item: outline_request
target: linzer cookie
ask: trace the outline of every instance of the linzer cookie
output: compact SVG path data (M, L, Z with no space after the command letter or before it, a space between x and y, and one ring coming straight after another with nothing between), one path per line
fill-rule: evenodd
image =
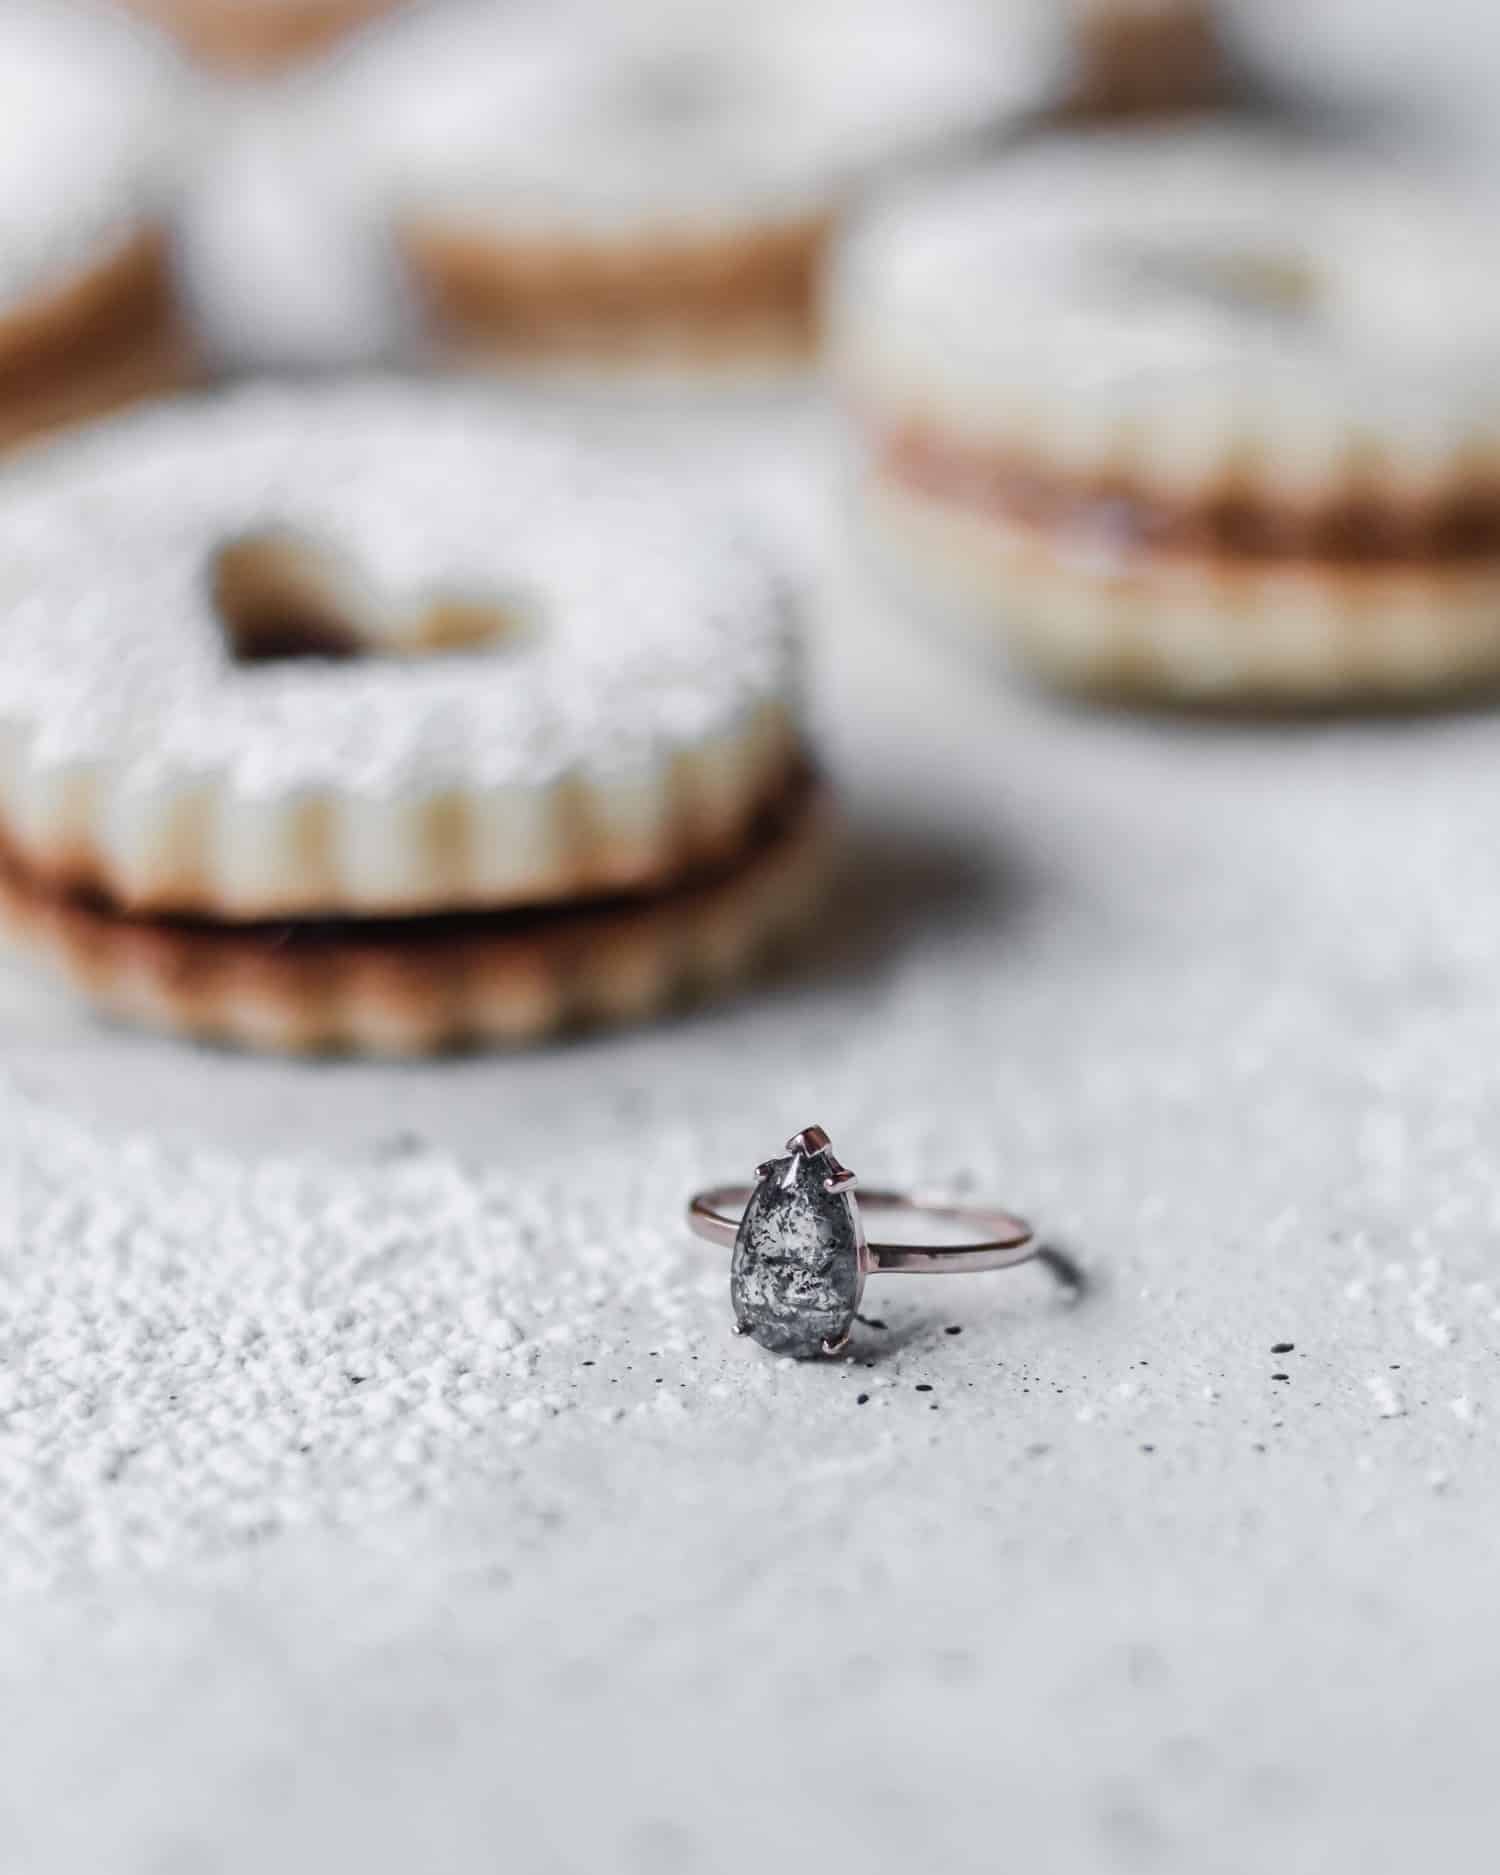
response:
M535 367L710 367L735 372L806 359L813 338L817 275L830 223L853 187L886 163L963 138L1049 101L1062 74L1063 36L1051 5L1033 0L777 0L733 8L586 0L518 0L423 9L367 36L299 100L307 125L285 127L285 148L306 152L303 203L360 201L361 224L386 228L436 344L447 352Z
M187 123L182 71L166 45L111 13L58 0L10 0L0 11L0 445L50 429L183 381L190 371L190 352L173 311L162 214Z
M400 0L124 0L128 5L170 31L198 60L226 71L252 72L269 71L324 52L344 36L398 4Z
M564 1031L647 1020L677 1006L734 992L760 970L793 953L817 909L831 852L831 810L816 787L803 783L734 862L655 894L528 912L471 913L404 920L250 924L127 916L91 895L56 891L0 848L0 921L11 944L112 1017L199 1040L287 1053L355 1052L395 1056L466 1047L512 1047L538 1042Z
M861 442L863 509L892 566L1048 675L1071 685L1183 699L1294 704L1425 697L1500 678L1500 234L1492 220L1383 168L1221 132L1083 135L895 196L867 216L842 255L834 294L838 367Z
M815 880L806 864L819 816L795 715L795 641L784 591L754 553L672 485L654 483L638 463L594 458L562 435L518 429L459 391L371 382L305 394L270 387L158 407L37 454L7 477L0 506L4 659L0 664L0 837L8 923L108 1005L195 1033L283 1046L420 1047L539 1034L563 1022L651 1010L692 988L730 980L784 929Z

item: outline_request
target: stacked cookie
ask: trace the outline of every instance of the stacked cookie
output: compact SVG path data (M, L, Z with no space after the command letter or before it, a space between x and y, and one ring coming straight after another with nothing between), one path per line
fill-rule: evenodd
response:
M1500 403L1493 369L1500 304L1500 238L1492 219L1380 167L1233 131L1085 135L1040 146L1006 163L904 190L866 217L843 253L834 299L839 371L861 441L863 512L888 564L1046 674L1073 686L1192 701L1320 704L1433 696L1500 678Z
M1048 0L769 0L737 9L607 0L471 0L418 10L373 32L290 99L270 130L286 199L327 245L353 227L387 240L434 349L448 357L498 359L531 370L656 367L736 373L808 361L815 334L818 272L831 225L854 187L880 168L1018 119L1056 95L1065 46Z
M306 393L264 389L160 407L37 455L0 488L7 655L0 667L0 867L10 930L106 1009L183 1033L277 1048L397 1051L532 1039L576 1023L646 1015L700 989L732 983L796 924L816 886L820 804L799 737L792 628L781 587L750 552L674 488L533 427L522 432L458 393L376 382Z
M54 0L8 0L0 18L0 446L181 382L192 372L191 350L173 309L168 270L166 219L174 172L189 125L182 73L164 45L109 14Z

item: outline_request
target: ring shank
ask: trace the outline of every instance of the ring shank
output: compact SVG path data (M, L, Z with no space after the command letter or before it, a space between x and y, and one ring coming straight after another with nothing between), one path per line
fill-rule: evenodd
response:
M856 1192L862 1211L879 1210L966 1226L985 1235L954 1245L872 1241L866 1245L871 1273L966 1273L1014 1267L1039 1255L1041 1247L1029 1223L1003 1210L917 1194L860 1188ZM690 1228L704 1240L733 1248L743 1213L755 1188L745 1184L730 1184L702 1190L691 1199L687 1215Z

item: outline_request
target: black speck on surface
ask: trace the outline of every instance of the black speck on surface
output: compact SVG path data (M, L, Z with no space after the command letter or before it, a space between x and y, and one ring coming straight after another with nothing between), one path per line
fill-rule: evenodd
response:
M931 1384L927 1383L917 1383L914 1390L920 1393L929 1393L933 1391Z
M859 1314L856 1318L863 1326L877 1331L888 1332L888 1325L884 1319Z
M1140 1449L1143 1454L1153 1454L1156 1449L1155 1445L1147 1443L1141 1445Z
M1288 1341L1283 1341L1272 1345L1270 1352L1279 1355L1294 1351L1295 1343Z
M944 1332L950 1336L955 1336L960 1335L963 1331L962 1326L958 1324L953 1324L946 1327Z
M586 1359L580 1364L585 1367L592 1367L597 1363L592 1359Z
M1272 1381L1283 1382L1287 1382L1290 1378L1289 1374L1282 1372L1276 1372L1271 1375Z
M871 1396L867 1393L860 1393L857 1397L856 1404L862 1406L868 1403Z

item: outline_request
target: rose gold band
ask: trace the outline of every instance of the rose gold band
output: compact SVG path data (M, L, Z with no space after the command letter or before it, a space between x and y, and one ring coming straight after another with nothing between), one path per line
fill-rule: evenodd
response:
M1052 1258L1025 1221L1001 1209L893 1191L871 1190L858 1188L859 1211L867 1220L872 1213L890 1212L906 1218L919 1217L945 1225L961 1224L979 1233L972 1240L954 1244L920 1244L872 1241L866 1243L867 1267L871 1273L963 1273L1008 1268L1038 1257L1051 1264ZM688 1206L688 1226L702 1239L732 1249L744 1209L756 1188L740 1183L713 1187L695 1194Z

